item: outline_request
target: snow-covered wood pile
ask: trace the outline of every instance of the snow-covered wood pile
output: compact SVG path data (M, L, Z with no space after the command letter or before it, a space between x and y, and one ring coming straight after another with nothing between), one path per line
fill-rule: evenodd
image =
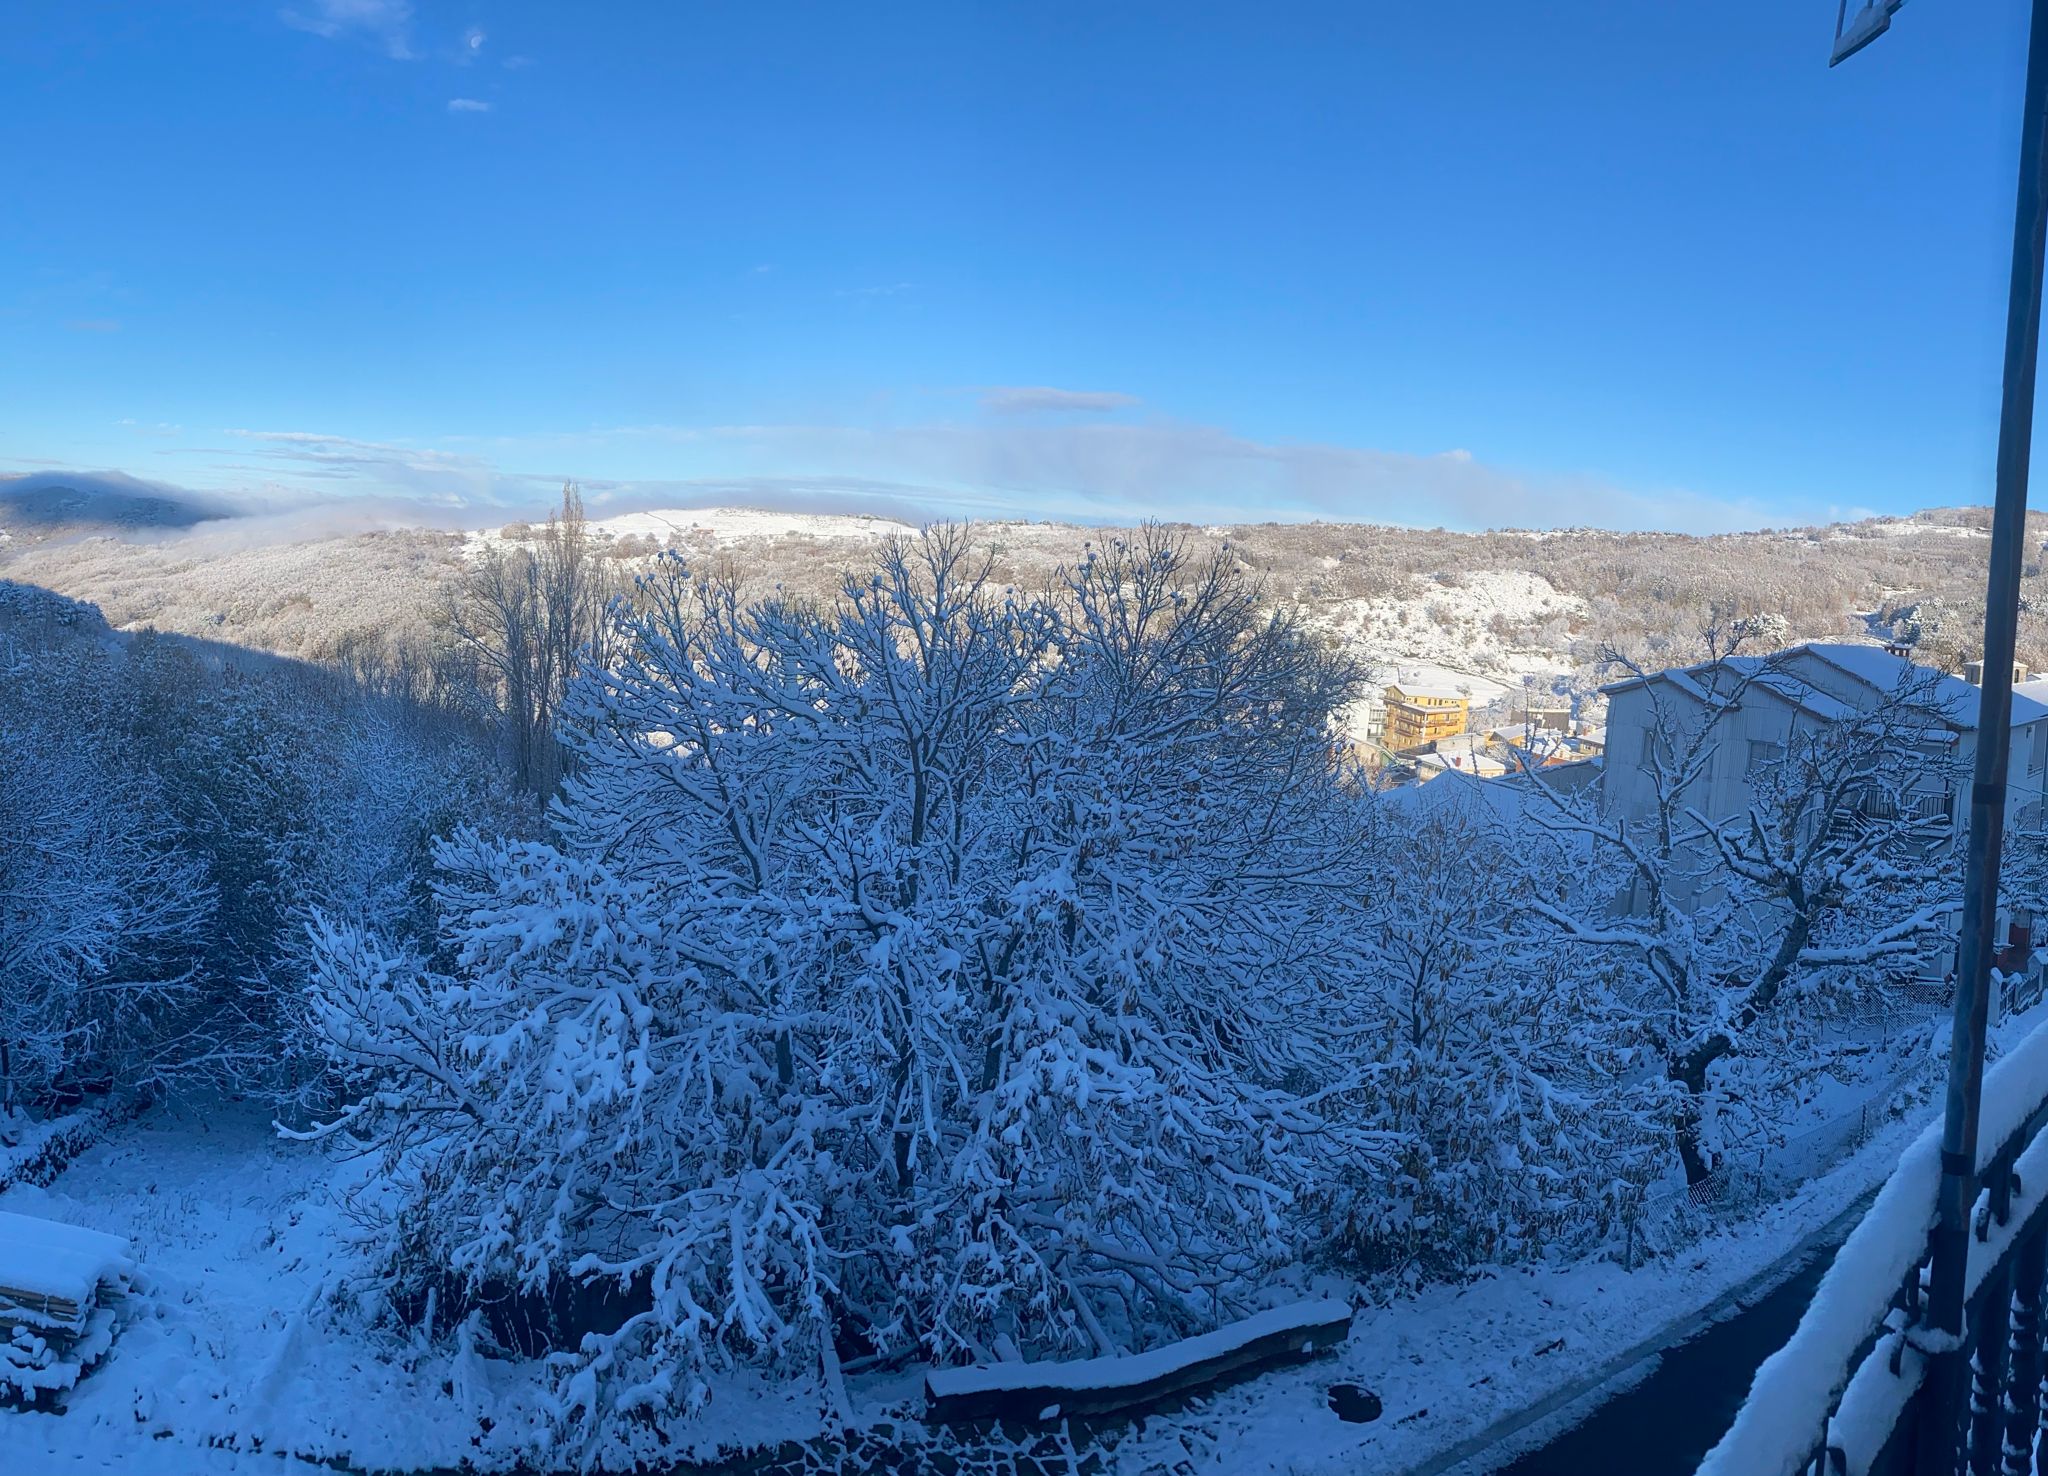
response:
M1271 1309L1211 1332L1137 1354L1054 1363L1013 1363L932 1370L926 1377L927 1420L948 1423L996 1420L1034 1421L1129 1410L1316 1355L1340 1344L1348 1333L1353 1310L1342 1300L1317 1300Z
M0 1340L0 1399L31 1403L69 1388L111 1345L117 1311L134 1270L129 1243L122 1237L16 1213L0 1212Z

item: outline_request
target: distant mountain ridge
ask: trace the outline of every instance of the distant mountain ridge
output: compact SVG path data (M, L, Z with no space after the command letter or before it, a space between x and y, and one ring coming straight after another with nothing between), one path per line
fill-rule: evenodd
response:
M1378 683L1401 678L1453 681L1482 704L1592 691L1609 650L1654 667L1697 659L1704 629L1737 617L1766 616L1785 639L1862 640L1897 633L1918 640L1928 659L1950 668L1974 655L1981 625L1989 510L1965 507L1807 528L1705 536L1584 530L1462 532L1334 521L1176 527L1176 533L1255 572L1276 604L1292 608L1308 632L1359 659ZM531 522L482 528L484 509L439 510L469 523L466 531L422 526L426 510L340 499L272 507L176 493L131 479L44 474L0 481L1 575L98 603L115 629L155 628L313 661L349 661L398 641L423 651L444 640L448 593L484 549L533 539ZM639 573L657 550L674 549L696 568L736 575L746 591L830 603L883 537L912 533L912 524L880 515L730 507L591 511L601 555ZM971 532L997 590L1039 590L1122 529L1060 522L978 521ZM2048 668L2048 558L2030 550L2024 580L2019 659L2033 669ZM2035 550L2048 532L2048 515L2028 524Z
M183 530L205 522L238 516L243 510L225 500L115 474L38 473L0 478L0 531L12 536L39 539L98 531Z

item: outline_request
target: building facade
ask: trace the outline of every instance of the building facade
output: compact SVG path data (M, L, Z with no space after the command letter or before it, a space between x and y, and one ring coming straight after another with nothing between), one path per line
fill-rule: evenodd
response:
M1396 753L1464 733L1469 719L1469 699L1466 693L1448 686L1397 683L1386 687L1381 745Z
M1758 780L1789 752L1796 735L1818 733L1828 725L1858 721L1910 691L1926 704L1927 720L1900 758L1896 777L1874 801L1928 819L1941 815L1955 827L1965 823L1967 787L1976 753L1979 691L1965 680L1916 665L1881 646L1812 642L1763 657L1737 657L1656 673L1608 685L1602 804L1609 814L1638 818L1654 810L1658 747L1711 724L1705 768L1682 800L1713 821L1744 815L1758 796ZM2038 826L2048 790L2048 684L2015 689L2007 786L2008 824Z

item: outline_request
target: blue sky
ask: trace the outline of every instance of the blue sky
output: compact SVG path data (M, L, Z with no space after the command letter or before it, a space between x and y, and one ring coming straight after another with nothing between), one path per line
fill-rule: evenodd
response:
M2025 21L2022 0L1908 5L1877 46L1830 72L1834 0L1404 4L563 4L405 0L15 0L0 50L0 470L109 469L183 487L525 506L573 476L609 505L733 502L1104 518L1349 518L1459 527L1588 523L1709 530L1989 500Z

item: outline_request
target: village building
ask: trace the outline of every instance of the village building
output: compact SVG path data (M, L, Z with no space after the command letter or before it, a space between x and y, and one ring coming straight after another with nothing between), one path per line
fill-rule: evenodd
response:
M1510 755L1501 754L1489 736L1475 733L1460 733L1434 740L1420 750L1412 750L1403 757L1413 765L1418 781L1426 781L1449 772L1458 772L1478 778L1497 778L1517 766Z
M1631 678L1602 688L1608 701L1602 805L1612 815L1641 816L1653 809L1656 747L1711 722L1708 766L1685 803L1716 821L1745 814L1757 797L1757 781L1786 754L1796 735L1812 734L1831 724L1859 721L1910 691L1927 705L1927 723L1892 784L1873 787L1870 804L1961 826L1966 816L1965 795L1976 751L1979 691L1966 680L1917 665L1895 651L1874 645L1815 642L1763 656L1738 656ZM2048 793L2048 683L2028 682L2015 689L2006 801L2008 824L2037 825Z
M1448 685L1415 682L1389 684L1385 690L1381 745L1395 754L1464 733L1469 721L1469 694L1462 689Z

